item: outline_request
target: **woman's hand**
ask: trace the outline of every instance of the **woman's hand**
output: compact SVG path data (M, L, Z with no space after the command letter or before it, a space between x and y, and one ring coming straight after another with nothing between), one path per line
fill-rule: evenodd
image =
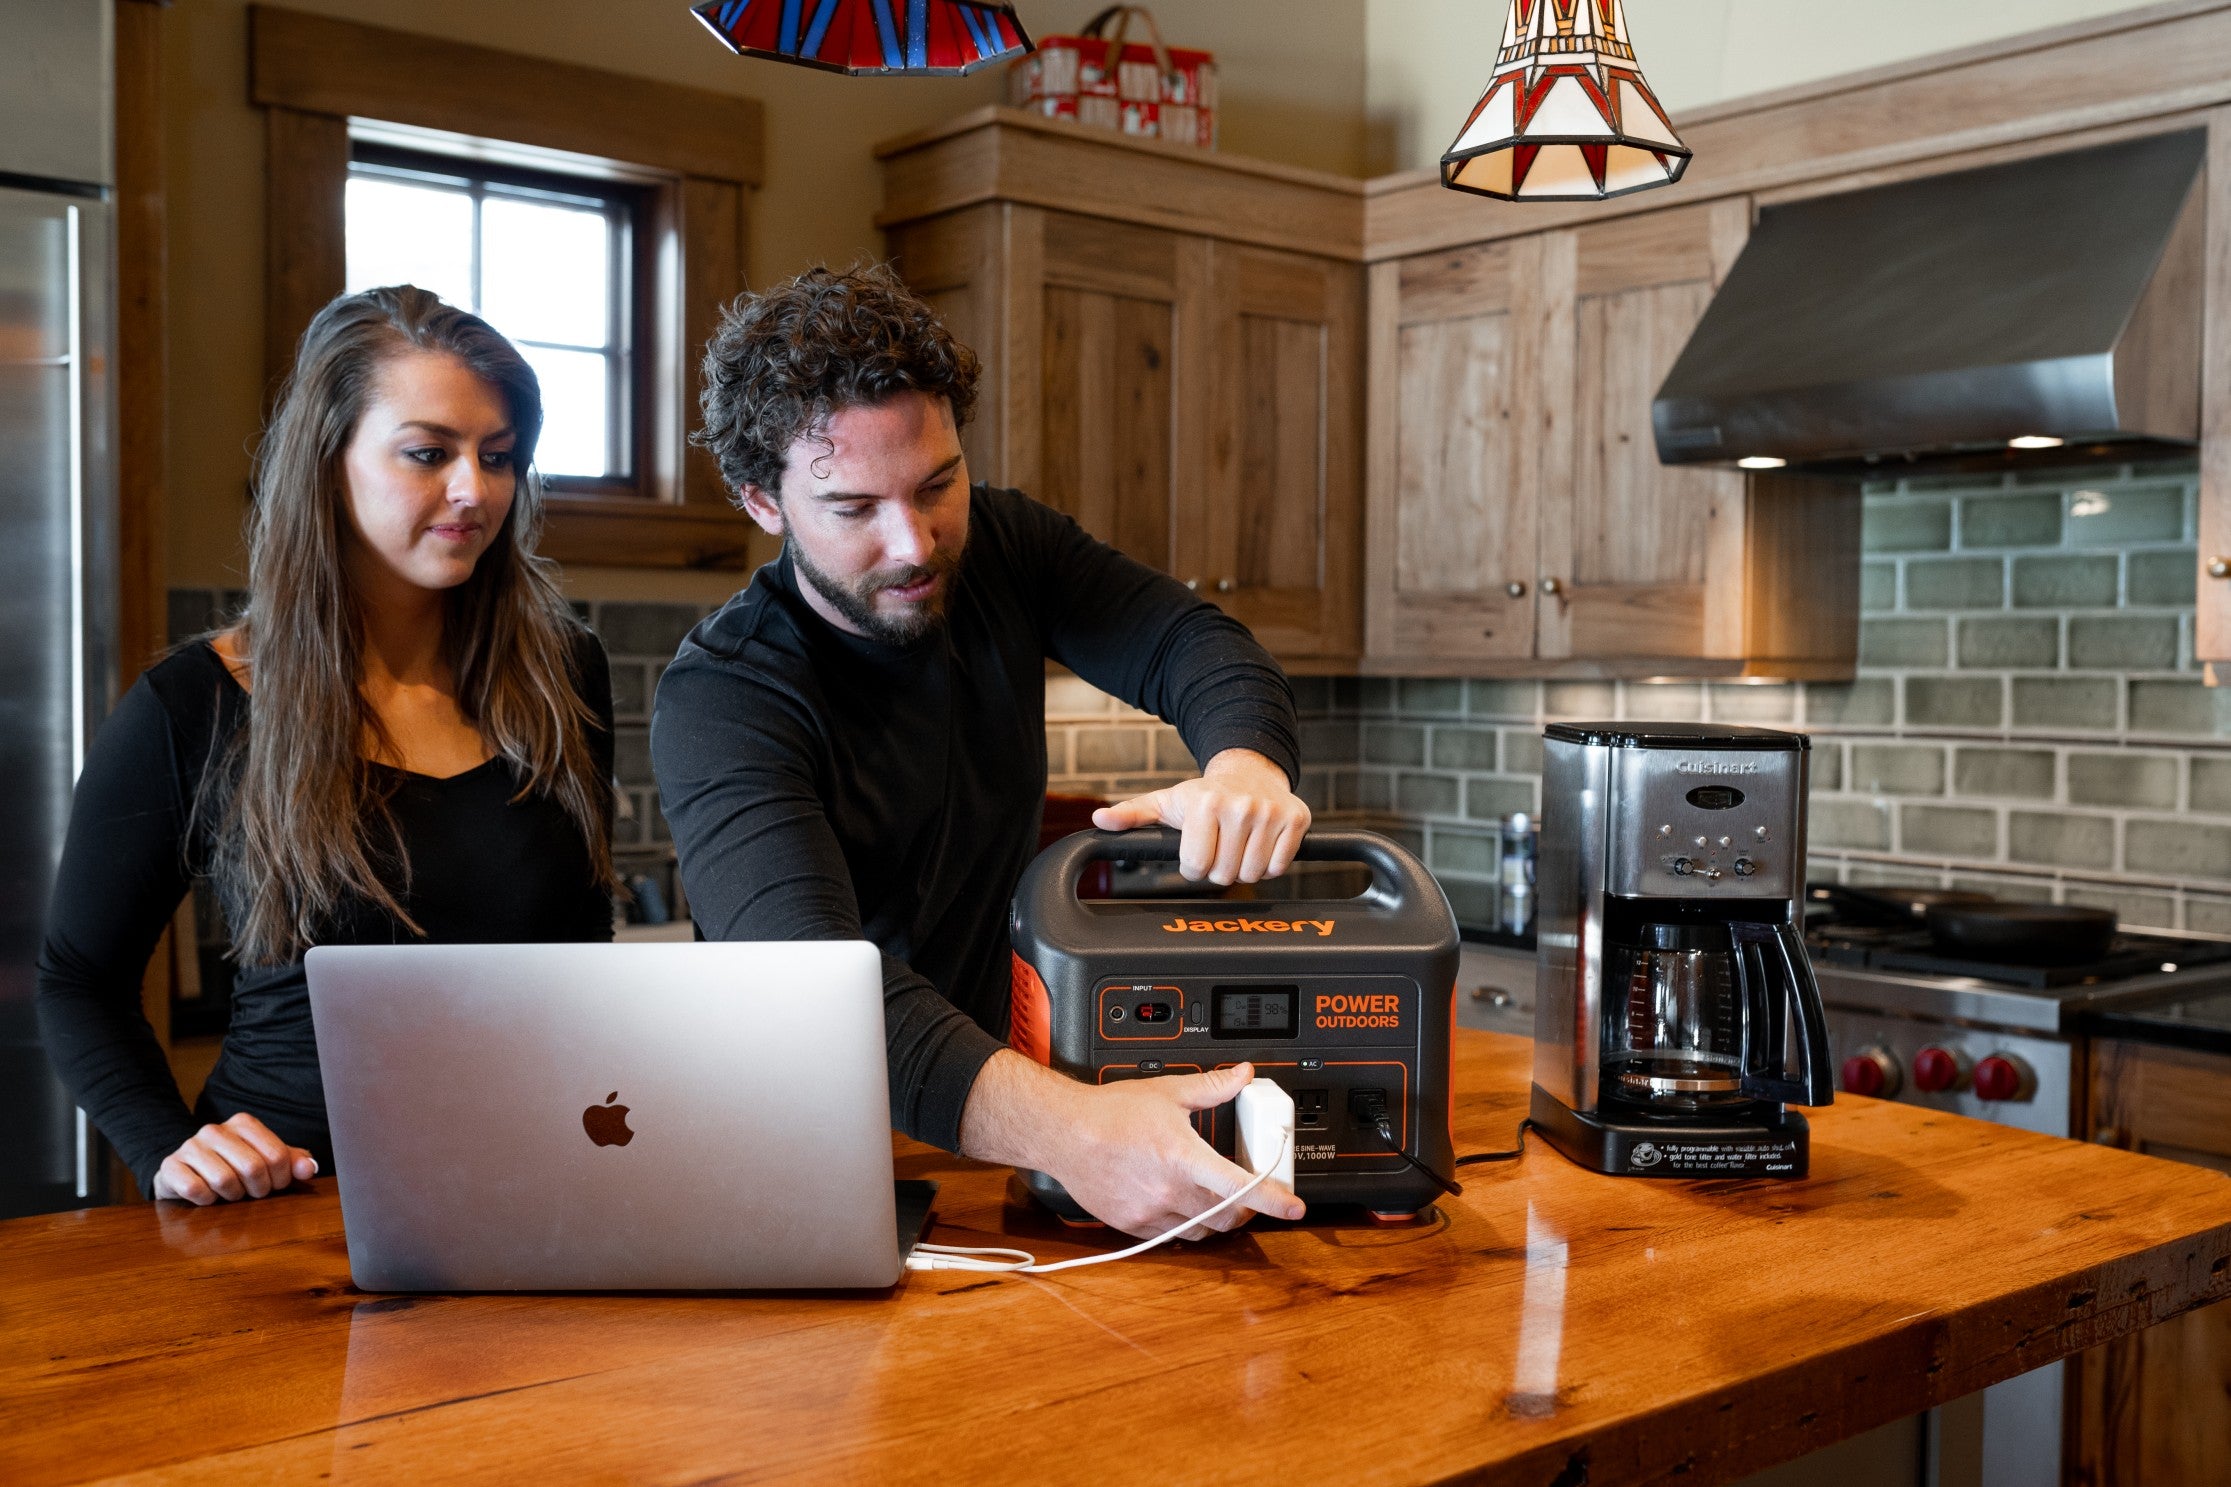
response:
M286 1144L255 1116L242 1111L221 1124L206 1125L163 1160L155 1178L153 1199L179 1199L202 1207L216 1202L265 1197L297 1180L306 1181L318 1174L318 1164L307 1151Z

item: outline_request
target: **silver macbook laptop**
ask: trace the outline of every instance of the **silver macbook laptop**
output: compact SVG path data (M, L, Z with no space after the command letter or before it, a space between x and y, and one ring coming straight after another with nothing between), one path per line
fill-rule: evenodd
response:
M370 1291L883 1287L893 1284L927 1217L927 1183L893 1190L880 956L868 942L757 943L313 947L307 974L354 1283Z

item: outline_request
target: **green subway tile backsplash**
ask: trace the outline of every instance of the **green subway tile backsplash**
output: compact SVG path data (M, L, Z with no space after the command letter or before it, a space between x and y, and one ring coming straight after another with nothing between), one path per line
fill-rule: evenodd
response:
M2179 653L2179 620L2173 615L2079 615L2071 618L2068 627L2068 665L2075 669L2121 671L2175 670Z
M2058 545L2062 539L2062 498L2058 494L1988 495L1967 498L1960 502L1960 541L1963 549L2000 548L2029 548Z
M2111 730L2117 725L2121 683L2112 677L2051 677L2017 676L2011 679L2013 725L2018 729L2060 729Z
M2169 550L2132 552L2127 557L2126 602L2133 606L2172 607L2191 608L2195 603L2199 556L2194 548Z
M2185 536L2185 502L2183 489L2176 485L2128 487L2110 492L2085 488L2074 491L2070 497L2065 528L2067 544L2072 547L2111 547L2134 542L2175 541Z
M2004 717L2004 682L1998 677L1909 676L1905 683L1905 720L1910 727L1998 728Z
M2067 759L2067 798L2071 804L2166 809L2176 806L2179 762L2175 757L2118 751L2113 753L2070 753Z
M2109 607L2116 602L2120 565L2115 555L2077 555L2027 556L2014 559L2011 592L2015 608L2064 610Z
M1896 723L1897 685L1893 677L1862 677L1852 682L1812 684L1801 689L1806 694L1803 715L1806 726L1814 728L1843 728L1888 727Z
M1941 667L1947 664L1949 652L1946 621L1940 618L1867 618L1860 623L1859 664L1871 667Z
M1795 720L1798 701L1797 688L1789 684L1714 684L1706 689L1712 718L1716 721L1749 725L1787 724Z
M1941 747L1890 744L1856 744L1851 748L1848 788L1859 792L1910 795L1943 795L1946 777L1945 754Z
M2191 466L2023 472L2013 479L1938 476L1869 486L1861 539L1862 660L1852 682L1795 684L1350 677L1296 679L1307 791L1322 819L1362 819L1421 848L1469 922L1492 913L1501 849L1492 821L1539 809L1543 719L1703 720L1805 729L1812 734L1811 873L1856 882L1932 882L2026 899L2102 904L2132 922L2231 935L2231 692L2205 689L2191 663L2196 473ZM1156 787L1191 769L1180 742L1165 726L1062 674L1049 682L1047 746L1054 788L1101 794ZM629 725L641 723L642 693L697 615L683 606L590 605L589 617L606 637ZM650 825L626 841L671 860L648 785L637 792ZM180 590L172 609L197 616L221 610L225 595Z
M1879 553L1948 550L1951 544L1951 504L1945 501L1866 500L1861 543L1865 551Z
M1861 664L1853 682L1785 685L1498 680L1335 685L1325 695L1355 732L1329 739L1366 760L1363 769L1333 767L1339 811L1411 818L1430 838L1433 865L1470 887L1497 871L1491 832L1453 825L1537 809L1543 718L1697 719L1802 728L1812 733L1811 872L1859 881L1975 886L2005 897L2103 904L2135 923L2231 934L2231 692L2205 689L2191 662L2196 471L2190 463L2140 468L2026 469L2013 478L1938 476L1868 486L1863 527ZM1441 780L1461 781L1459 814Z
M1498 761L1497 735L1491 730L1438 725L1431 732L1430 761L1435 769L1495 771Z
M1999 558L1960 558L1911 561L1905 567L1905 606L1911 610L1960 610L2001 608L2005 602L2005 561Z
M1954 793L1964 796L1990 796L2045 800L2053 797L2056 770L2055 755L2047 750L1964 747L1955 751L1953 775Z
M2031 616L1964 617L1958 621L1957 664L1968 669L2049 668L2060 664L2060 623L2059 618Z
M1870 612L1891 610L1897 607L1898 569L1895 563L1870 561L1863 564L1861 572L1861 608Z

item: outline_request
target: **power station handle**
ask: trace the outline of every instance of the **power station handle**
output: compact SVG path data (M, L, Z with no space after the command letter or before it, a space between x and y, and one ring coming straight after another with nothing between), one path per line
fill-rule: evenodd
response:
M1808 1106L1828 1105L1834 1097L1824 1012L1809 964L1791 924L1730 923L1736 973L1746 1016L1741 1092L1754 1098ZM1788 1069L1785 1050L1791 1031L1785 1018L1794 1019L1798 1069ZM1770 974L1770 964L1779 967L1780 977Z
M1078 879L1088 865L1103 861L1175 861L1179 855L1180 832L1164 826L1112 833L1094 830L1076 833L1048 847L1028 870L1020 897L1030 898L1044 909L1083 911L1076 895ZM1297 861L1359 863L1370 868L1374 882L1369 893L1357 901L1357 908L1367 911L1442 901L1438 886L1420 863L1397 844L1372 832L1338 828L1309 830L1296 854Z

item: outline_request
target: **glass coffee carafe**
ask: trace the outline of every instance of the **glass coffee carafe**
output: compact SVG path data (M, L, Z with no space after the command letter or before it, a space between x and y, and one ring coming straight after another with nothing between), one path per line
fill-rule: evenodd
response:
M1604 1070L1607 1092L1629 1103L1678 1115L1744 1102L1745 1002L1742 967L1727 923L1642 923L1628 942L1606 945Z
M1793 927L1786 923L1700 919L1636 923L1607 935L1605 950L1603 1071L1605 1095L1631 1107L1668 1117L1693 1116L1753 1100L1824 1105L1830 1096L1825 1014Z

